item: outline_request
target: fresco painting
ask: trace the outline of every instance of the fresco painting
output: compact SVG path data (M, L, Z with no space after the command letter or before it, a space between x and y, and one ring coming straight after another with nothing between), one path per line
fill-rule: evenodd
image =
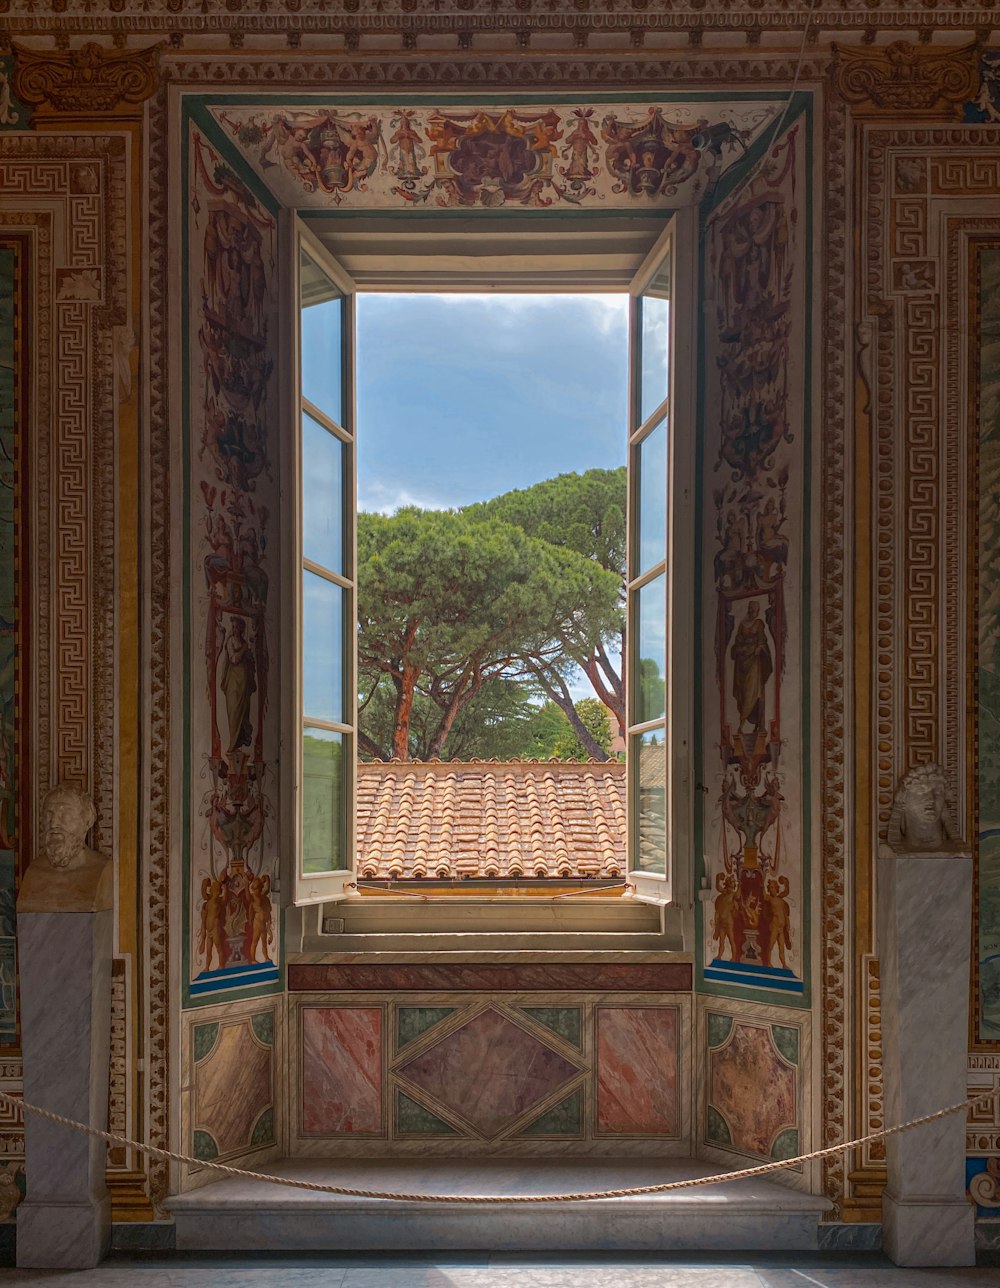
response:
M801 758L801 681L791 646L798 647L802 566L804 279L803 229L804 173L803 126L795 125L769 150L762 165L718 206L708 222L706 280L715 283L713 304L707 319L705 570L705 637L713 642L706 659L704 748L710 782L712 756L717 753L714 800L706 818L707 894L711 910L704 927L704 979L716 983L803 993L801 824L797 780Z
M239 145L259 175L284 203L306 209L348 205L385 209L421 206L492 209L503 207L546 208L569 204L632 208L638 201L668 206L696 201L741 154L775 113L772 107L759 104L721 107L709 102L585 106L339 107L310 102L274 108L214 108L214 116Z
M19 245L0 243L0 1045L17 1042L15 907L16 879L15 794L17 614L15 492L15 464L17 453L17 410L16 365L19 319L17 311L20 292L19 274L21 267Z
M275 771L278 733L269 690L277 627L271 592L270 521L278 506L272 428L277 399L274 390L274 288L276 220L196 129L191 129L189 210L192 466L190 485L192 550L190 566L193 630L192 751L193 755L192 922L189 995L213 994L223 989L273 983L278 979L278 923L271 897L276 865Z
M979 298L979 562L978 681L979 805L977 875L979 900L977 927L978 996L973 999L976 1016L976 1039L981 1042L1000 1041L1000 518L995 501L1000 490L1000 243L981 247L978 256L978 280L971 283Z

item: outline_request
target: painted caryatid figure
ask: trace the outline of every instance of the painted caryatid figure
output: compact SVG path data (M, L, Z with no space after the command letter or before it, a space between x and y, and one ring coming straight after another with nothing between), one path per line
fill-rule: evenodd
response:
M748 604L745 617L737 629L731 650L731 656L734 664L732 686L733 697L736 701L740 732L747 728L754 733L765 726L765 695L766 683L773 671L773 658L764 623L760 616L759 604L752 599Z
M939 764L931 763L913 768L900 780L887 828L888 850L898 853L950 850L960 847L960 839L950 808L945 772Z
M58 785L48 791L42 801L39 832L40 847L25 875L18 898L18 912L77 912L100 911L112 907L112 865L107 857L87 847L86 838L96 819L96 811L90 797L84 792L68 785Z
M233 617L228 639L224 647L220 678L220 684L225 700L229 732L228 753L233 754L242 747L250 746L253 740L253 727L251 719L251 701L256 688L256 680L254 658L246 633L245 623L241 617Z

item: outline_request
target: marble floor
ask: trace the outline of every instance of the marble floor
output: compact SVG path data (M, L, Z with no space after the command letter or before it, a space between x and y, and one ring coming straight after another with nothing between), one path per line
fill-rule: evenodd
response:
M318 1256L228 1257L208 1256L133 1257L115 1256L94 1271L71 1272L0 1270L0 1284L30 1288L244 1288L964 1288L1000 1286L1000 1267L953 1270L898 1269L880 1254L818 1255L782 1254L727 1258L686 1256L599 1254L546 1256L538 1254L401 1254L386 1256L353 1253Z

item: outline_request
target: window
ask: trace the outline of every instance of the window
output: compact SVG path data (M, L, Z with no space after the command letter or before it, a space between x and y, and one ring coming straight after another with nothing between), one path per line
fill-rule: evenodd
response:
M293 798L296 802L296 904L314 903L341 897L353 881L353 813L356 737L354 504L354 283L309 231L296 222L295 242L297 321L294 338L299 372L293 403L298 430L288 466L297 486L296 572L300 604L286 635L294 659L293 700L298 725ZM690 533L680 528L690 523L690 392L677 384L691 346L679 340L677 318L694 319L690 285L686 296L677 267L677 245L685 219L675 214L631 281L629 471L628 637L630 652L627 674L630 844L630 878L641 898L664 904L689 895L689 880L672 859L687 843L686 769L691 712L690 682L678 680L690 667L690 633L680 638L673 623L693 620L692 572L677 573L671 553L694 548Z

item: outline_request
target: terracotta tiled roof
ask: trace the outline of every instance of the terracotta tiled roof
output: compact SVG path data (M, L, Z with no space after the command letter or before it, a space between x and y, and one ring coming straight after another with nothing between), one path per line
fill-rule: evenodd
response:
M358 872L362 878L415 877L620 877L626 872L626 767L619 763L495 762L431 762L358 763L357 805Z

